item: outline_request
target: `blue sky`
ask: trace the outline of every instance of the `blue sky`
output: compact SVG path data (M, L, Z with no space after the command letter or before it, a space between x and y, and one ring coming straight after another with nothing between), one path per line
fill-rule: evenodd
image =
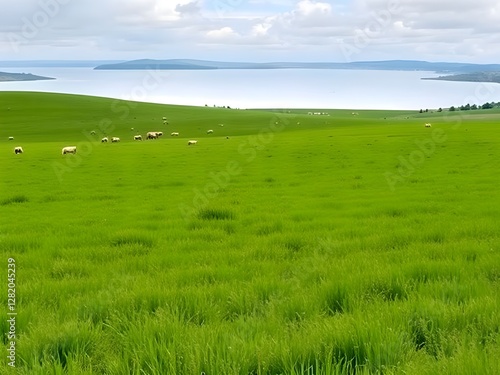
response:
M369 60L403 59L500 63L500 11L500 3L496 0L368 0L134 0L23 0L19 2L0 0L0 60L51 59L90 59L189 58L240 61L334 61L339 62Z

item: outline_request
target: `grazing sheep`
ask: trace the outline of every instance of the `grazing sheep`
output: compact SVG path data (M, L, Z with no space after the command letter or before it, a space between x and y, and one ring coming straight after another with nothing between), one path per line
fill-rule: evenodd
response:
M213 132L213 130L207 130L207 134L212 134Z
M165 117L162 118L163 121L167 121L167 118Z
M7 139L11 140L14 140L14 137L11 136Z
M219 124L220 127L223 127L225 125L223 124Z
M142 141L142 136L140 135L136 135L135 137L134 135L134 140L138 141Z
M173 132L172 131L171 136L179 136L179 133L177 132Z
M431 127L431 124L430 123L426 123L425 126L426 127Z
M118 137L112 137L112 143L120 142L120 138Z
M105 137L101 139L101 143L107 143L108 141L108 139L109 138Z
M76 154L77 149L76 146L66 146L68 147L63 147L62 149L62 153L63 155L69 153Z
M18 146L14 148L14 153L17 154L22 154L24 152L22 148L23 147Z
M198 141L196 140L189 140L188 142L188 146L191 145L196 145Z
M157 132L148 132L146 136L146 139L157 139L158 137Z
M96 133L93 129L90 133L92 135L96 135Z
M133 127L129 130L134 131L134 128Z

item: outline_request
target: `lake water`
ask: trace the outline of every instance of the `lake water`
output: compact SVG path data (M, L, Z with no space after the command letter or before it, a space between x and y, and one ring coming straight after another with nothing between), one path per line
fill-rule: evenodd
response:
M36 91L80 94L151 102L201 106L206 105L229 106L235 108L325 108L370 109L420 109L458 106L468 103L482 104L486 102L500 102L500 85L495 83L454 82L421 80L421 78L439 76L433 72L411 71L314 70L303 69L273 70L220 70L198 71L124 71L94 70L90 68L0 68L6 72L22 72L57 78L49 81L0 82L0 91Z

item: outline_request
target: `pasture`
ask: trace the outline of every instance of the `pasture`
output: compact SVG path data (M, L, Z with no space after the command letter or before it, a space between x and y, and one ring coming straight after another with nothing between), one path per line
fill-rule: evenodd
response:
M0 374L204 374L208 375L341 374L500 374L500 198L497 190L500 185L500 113L497 109L464 112L370 111L314 109L275 110L242 110L162 105L72 95L2 92L0 98L0 252L4 268L1 297L3 352ZM9 257L16 260L15 366L9 366L7 265ZM163 131L160 139L145 140L147 131ZM60 155L64 146L77 146L77 154ZM100 143L103 136L121 138L119 143ZM23 154L14 155L14 146L23 146ZM330 115L307 115L318 110ZM135 134L142 134L143 141L134 141ZM188 140L199 140L196 145L187 146Z

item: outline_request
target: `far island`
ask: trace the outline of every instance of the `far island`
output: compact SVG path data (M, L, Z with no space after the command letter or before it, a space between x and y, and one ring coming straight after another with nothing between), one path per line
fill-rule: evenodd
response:
M54 78L46 77L34 75L30 73L14 73L0 72L0 82L24 81L46 80L51 80L56 78Z
M421 78L427 80L437 80L450 81L473 82L498 83L500 83L500 71L487 71L485 72L478 72L459 74L443 76L436 77L430 78Z

